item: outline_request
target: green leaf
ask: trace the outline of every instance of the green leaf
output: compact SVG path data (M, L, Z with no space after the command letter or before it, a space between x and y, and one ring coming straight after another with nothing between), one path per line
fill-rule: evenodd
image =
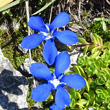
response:
M71 101L70 106L72 109L75 105L75 99L72 98Z
M105 96L102 94L98 94L96 97L96 102L99 103L103 102L105 100Z
M86 79L85 78L86 84L85 88L88 92L90 88L90 87Z
M88 103L88 100L84 99L82 99L78 100L78 102L76 104L82 107L84 107L84 105Z
M94 44L98 44L98 36L97 38L98 35L94 33L93 36L93 40Z
M80 67L87 65L88 63L88 57L86 56L87 57L81 56L78 58L78 65L82 66Z
M76 92L76 97L77 95L78 99L81 99L81 94L78 92Z
M103 62L101 58L100 58L96 60L95 64L96 66L101 68L102 66L103 68Z
M75 89L72 88L69 92L70 96L71 99L76 97L76 93Z
M106 18L103 19L105 20L103 21L110 22L110 20Z
M105 103L110 103L110 96L106 96L105 101Z
M101 18L95 18L94 21L101 21L103 19Z
M89 94L85 92L84 94L83 94L85 98L89 101L90 99L90 95Z
M107 49L108 48L109 50L110 46L110 42L108 41L109 42L105 42L103 46L105 46L103 47Z
M110 109L110 102L107 106L108 109Z
M98 35L94 33L93 36L93 41L96 47L100 47L99 48L102 52L103 48L102 50L103 42L102 38Z
M83 54L85 56L87 54L88 48L90 46L85 46Z
M33 15L35 15L41 12L51 5L51 4L55 2L57 0L53 0L47 4L39 10L32 14Z
M77 65L73 66L73 69L75 72L76 73L80 75L81 75L79 68L79 66L75 66Z
M94 47L91 52L94 54L98 49L100 47Z
M85 44L90 44L83 38L79 38L81 37L78 38L80 43Z
M110 80L108 80L105 85L107 88L110 88Z
M0 7L2 7L8 4L14 0L0 0Z
M103 107L98 108L101 110L107 110L105 109L107 108Z
M89 91L90 89L90 85L92 81L92 79L90 78L88 78L88 82L85 78L86 84L86 90Z
M25 1L27 0L17 0L5 6L0 8L0 12L12 7L16 5Z
M108 30L107 29L106 24L103 20L102 22L102 26L104 31Z
M93 58L98 59L101 52L100 51L97 51L89 57Z
M73 69L75 72L76 73L81 75L86 78L87 77L84 71L81 66L74 66Z
M96 93L99 94L103 93L104 88L102 86L98 86L96 90Z
M104 77L100 77L96 79L96 83L97 85L101 85L105 84L105 78Z

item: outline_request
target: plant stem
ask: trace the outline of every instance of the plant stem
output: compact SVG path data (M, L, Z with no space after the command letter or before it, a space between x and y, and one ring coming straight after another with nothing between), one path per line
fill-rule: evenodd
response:
M7 5L0 8L0 12L12 7L16 5L25 1L27 0L17 0Z
M29 5L29 1L27 1L29 0L25 1L26 11L27 19L27 23L29 20L29 8L28 10ZM29 65L31 65L31 49L29 49ZM29 25L28 28L28 37L31 33L31 31ZM35 80L33 75L33 87L35 87Z

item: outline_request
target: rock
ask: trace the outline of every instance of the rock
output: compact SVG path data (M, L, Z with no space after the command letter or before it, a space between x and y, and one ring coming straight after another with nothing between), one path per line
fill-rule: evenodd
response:
M20 43L18 46L18 48L19 50L23 52L21 53L25 53L23 54L27 53L28 49L23 48Z
M14 69L9 60L3 56L2 51L1 53L1 48L0 50L0 110L28 110L28 105L26 100L28 89L28 81L25 77L21 75L21 73Z
M28 58L27 57L22 65L20 65L20 68L23 70L21 71L27 72L31 74L29 69L30 63L30 59ZM31 63L37 63L35 61L31 59Z

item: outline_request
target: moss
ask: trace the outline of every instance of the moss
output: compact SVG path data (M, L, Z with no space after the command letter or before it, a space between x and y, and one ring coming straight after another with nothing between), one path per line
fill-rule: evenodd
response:
M4 56L8 58L12 64L15 69L18 69L21 64L23 63L26 58L29 58L29 54L28 53L24 54L18 49L18 46L21 42L24 37L22 37L23 35L20 31L16 31L13 35L14 36L8 36L6 32L7 31L4 31L0 30L0 37L1 41L0 39L1 42L0 42L3 54L4 54ZM33 59L38 62L44 62L43 58L42 57L41 50L42 52L42 47L40 44L37 48L32 50L32 59Z
M105 42L109 41L110 37L110 31L108 30L109 31L104 31L100 22L94 22L90 27L90 31L97 34L102 37L104 42ZM107 27L109 26L108 24Z

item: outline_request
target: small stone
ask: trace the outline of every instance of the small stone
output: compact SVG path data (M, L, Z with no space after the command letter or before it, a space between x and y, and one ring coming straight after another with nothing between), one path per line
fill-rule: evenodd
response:
M73 71L73 66L77 64L78 57L83 55L83 52L80 50L74 49L70 54L69 52L70 57L70 61L71 61L69 68L64 72L65 74L70 71Z
M22 65L20 65L20 69L21 67L22 71L27 72L31 74L29 68L29 67L31 64L30 63L30 59L28 58L27 57ZM37 63L35 61L31 59L31 63Z
M18 47L18 49L24 53L24 54L27 53L28 49L26 49L21 46L21 44L19 44Z

